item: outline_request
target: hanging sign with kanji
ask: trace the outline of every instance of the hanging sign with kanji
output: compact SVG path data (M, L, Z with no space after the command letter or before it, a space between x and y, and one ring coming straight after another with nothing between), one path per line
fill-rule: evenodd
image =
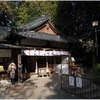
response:
M21 53L21 55L34 56L50 56L63 55L69 55L69 52L67 51L58 51L54 50L50 51L40 50L22 50Z

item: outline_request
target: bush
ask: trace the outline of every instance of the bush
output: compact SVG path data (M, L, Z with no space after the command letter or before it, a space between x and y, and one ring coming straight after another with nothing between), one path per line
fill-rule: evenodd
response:
M92 68L91 72L94 78L99 79L100 79L100 64L94 64L96 65L92 66Z

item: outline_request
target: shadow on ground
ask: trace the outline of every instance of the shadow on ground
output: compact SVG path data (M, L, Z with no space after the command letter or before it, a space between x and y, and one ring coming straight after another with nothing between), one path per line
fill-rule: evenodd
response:
M12 85L6 89L7 93L1 96L0 97L2 99L83 99L84 97L71 93L61 90L61 86L60 77L59 75L52 75L54 76L46 77L32 77L24 82L23 84L18 84Z

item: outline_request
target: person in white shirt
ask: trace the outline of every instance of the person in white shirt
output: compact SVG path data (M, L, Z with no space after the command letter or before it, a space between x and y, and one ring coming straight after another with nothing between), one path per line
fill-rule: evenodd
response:
M13 60L9 65L8 68L8 70L10 74L10 79L12 84L14 84L15 75L16 65Z

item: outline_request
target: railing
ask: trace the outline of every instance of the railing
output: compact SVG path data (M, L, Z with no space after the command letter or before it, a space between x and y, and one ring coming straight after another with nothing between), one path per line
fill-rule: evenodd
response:
M86 97L87 98L100 98L100 88L94 84L96 83L95 82L96 80L84 77L80 77L71 75L63 75L65 74L61 75L61 89L66 90L73 93L82 95ZM100 80L97 81L100 82Z

